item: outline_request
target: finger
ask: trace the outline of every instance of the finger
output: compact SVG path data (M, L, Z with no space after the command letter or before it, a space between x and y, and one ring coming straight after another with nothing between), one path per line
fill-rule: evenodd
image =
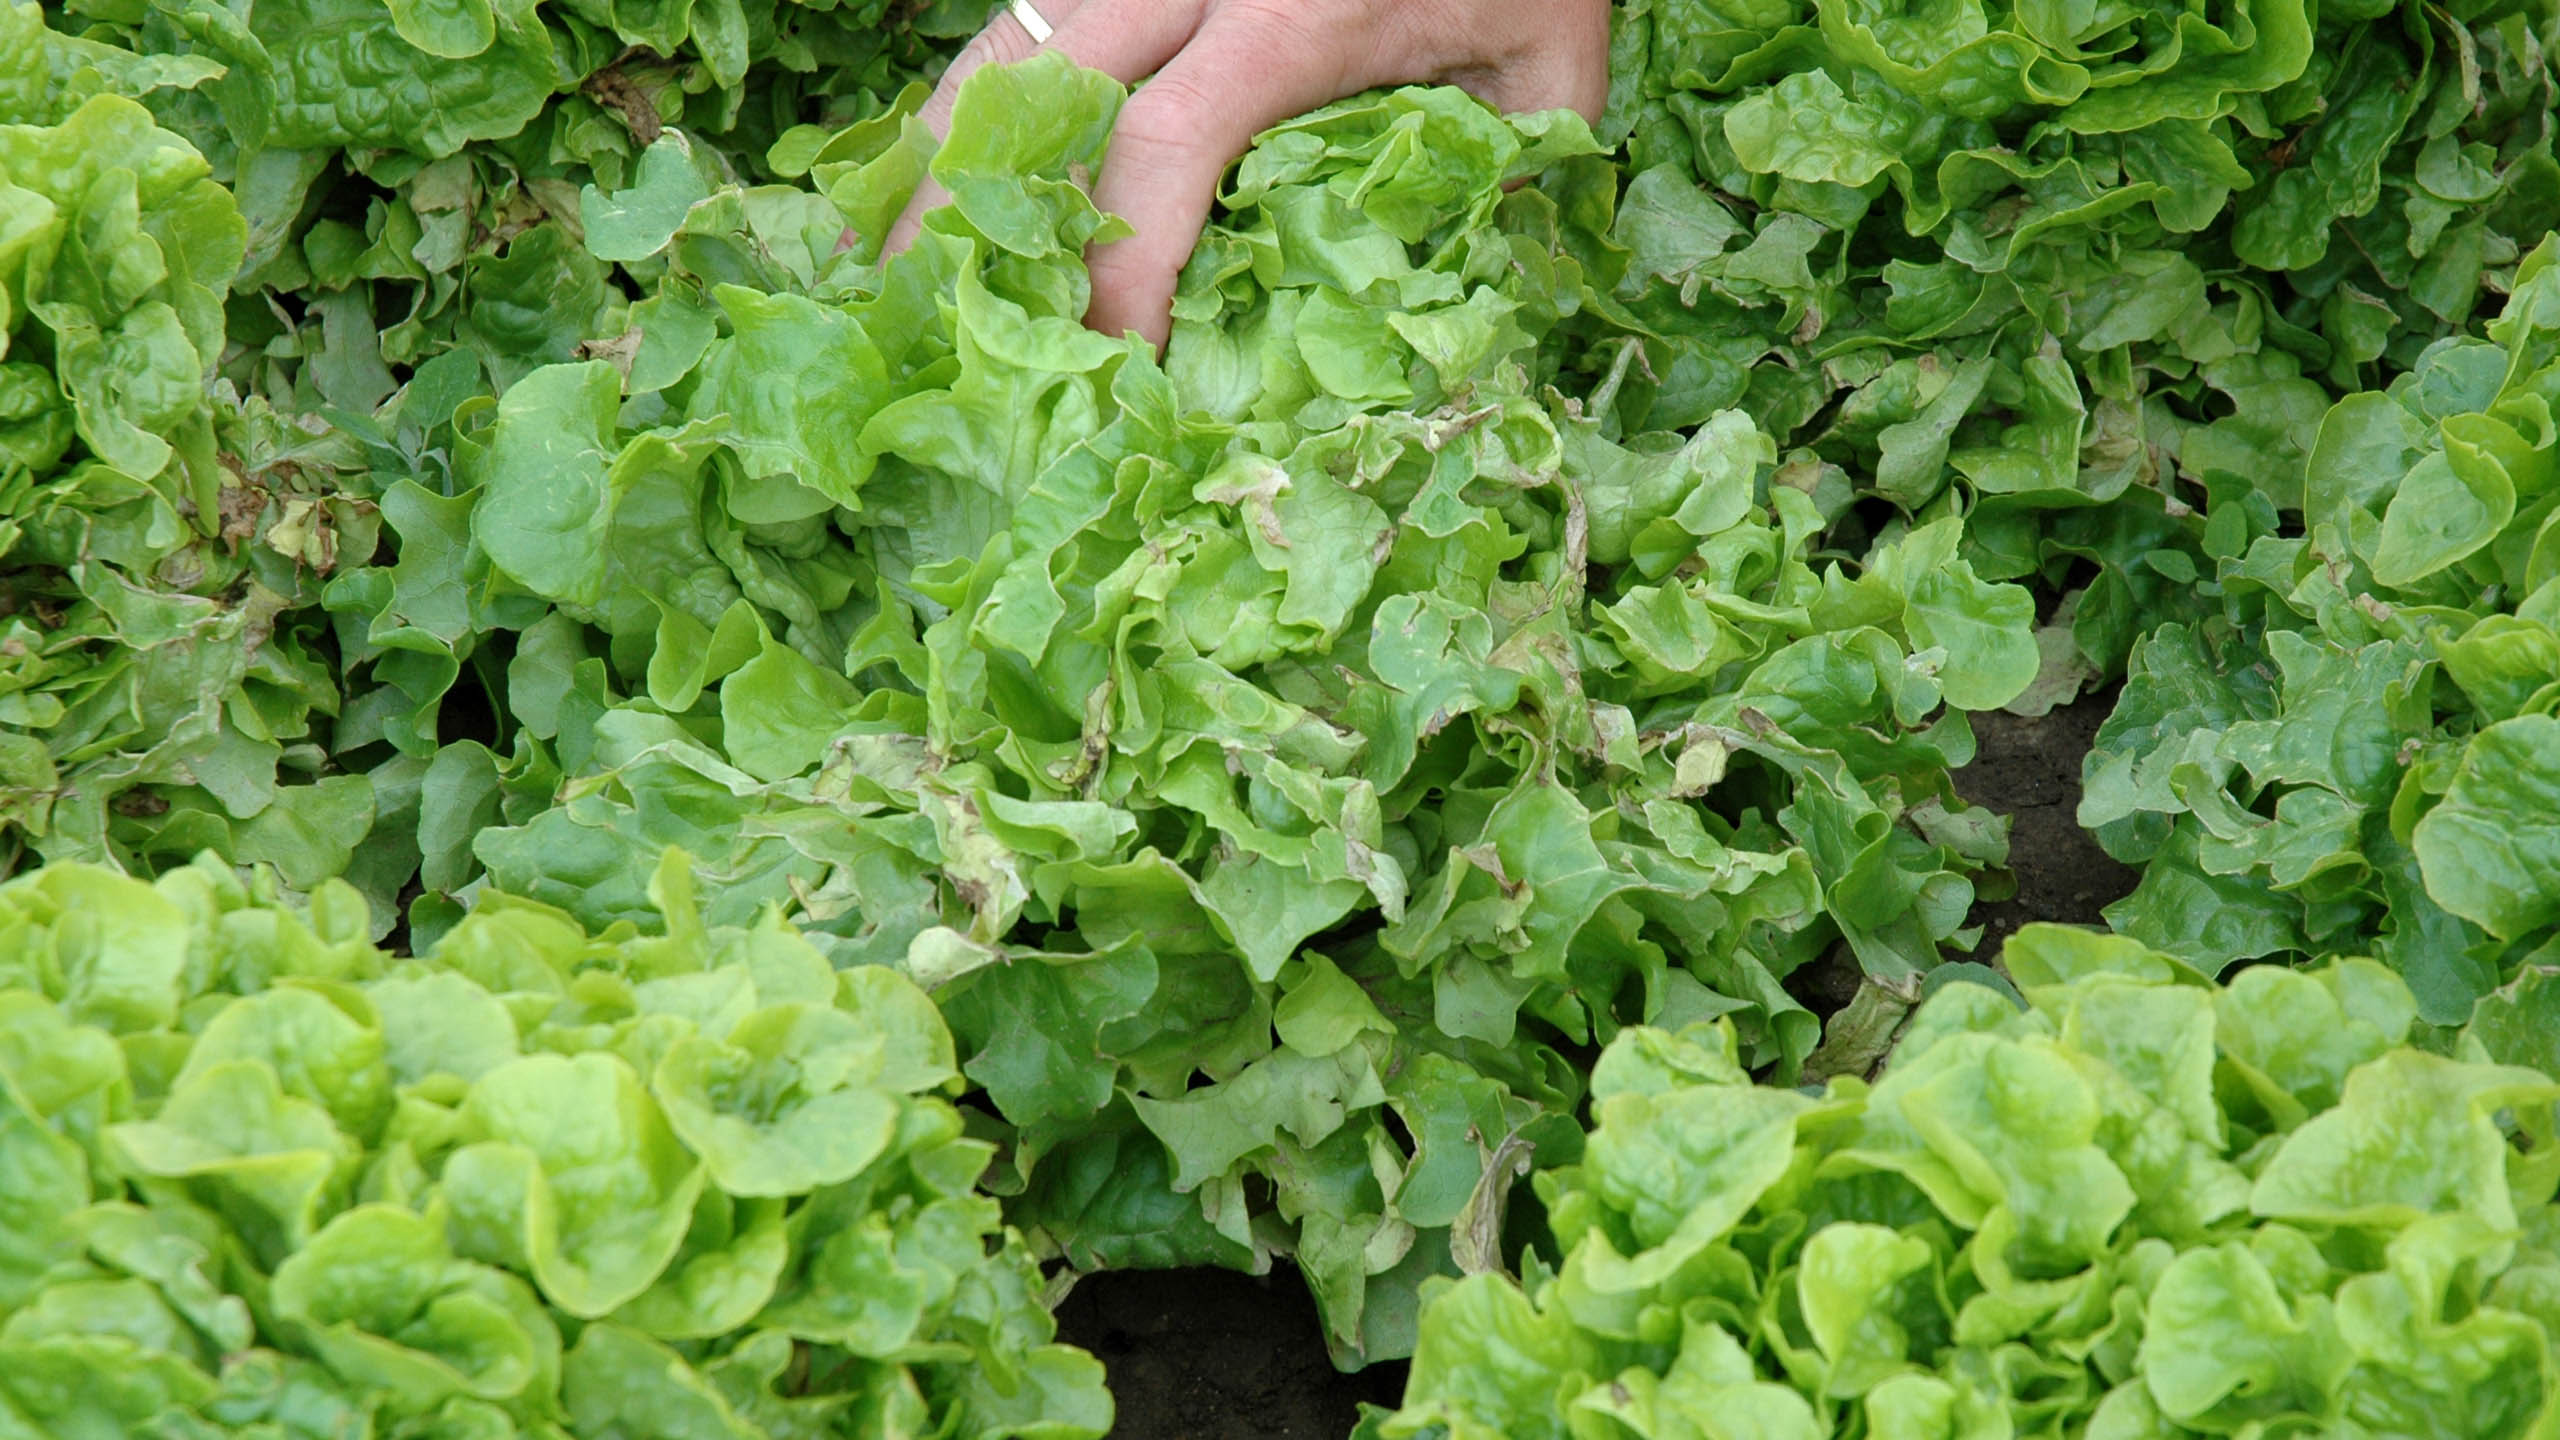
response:
M1108 73L1126 85L1152 72L1172 57L1196 27L1207 0L1035 0L1036 7L1055 32L1045 44L1037 43L1009 8L1002 10L950 65L918 117L936 137L946 136L958 93L968 76L984 65L1015 63L1043 49L1058 51L1081 65ZM911 244L926 213L949 201L947 191L927 177L893 226L883 253L896 253Z
M1300 24L1286 11L1258 5L1233 5L1213 10L1190 41L1121 110L1094 197L1099 209L1130 221L1134 235L1093 249L1088 257L1095 292L1086 323L1110 336L1136 331L1161 350L1169 335L1171 302L1181 270L1198 242L1223 173L1264 129L1367 85L1355 34Z
M1573 109L1595 124L1606 108L1609 90L1610 6L1600 0L1578 0L1557 7L1529 42L1494 62L1452 69L1441 76L1507 113L1519 114L1559 108Z
M984 65L1013 63L1027 58L1041 47L1008 6L998 10L986 27L952 60L918 117L938 136L946 134L959 89L969 76ZM1072 25L1076 16L1096 4L1098 0L1036 0L1038 10L1054 29Z
M970 74L987 64L1011 63L1028 57L1039 45L1009 9L999 11L986 27L956 56L916 118L937 138L947 136L950 118L960 89ZM897 254L910 246L920 231L923 215L949 202L949 193L929 176L922 181L891 228L883 249L884 256ZM1046 0L1040 11L1054 27L1080 13L1087 0Z
M1058 13L1044 0L1039 0L1043 15L1050 19L1056 32L1044 48L1058 51L1082 66L1107 73L1124 84L1133 84L1161 68L1195 35L1208 8L1208 0L1088 0L1070 12Z

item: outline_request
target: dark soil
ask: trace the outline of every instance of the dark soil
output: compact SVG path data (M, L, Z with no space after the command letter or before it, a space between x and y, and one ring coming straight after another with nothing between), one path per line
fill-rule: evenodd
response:
M1342 1440L1355 1425L1361 1401L1392 1407L1399 1400L1407 1367L1396 1362L1346 1376L1329 1364L1312 1302L1299 1275L1284 1267L1260 1279L1222 1271L1104 1272L1083 1279L1059 1311L1061 1337L1102 1358L1118 1408L1115 1440ZM2075 822L2081 761L2115 697L2109 691L2032 720L1993 712L1972 716L1979 743L1977 761L1955 777L1964 798L2013 816L2010 865L2019 886L2013 898L1976 907L1987 957L2021 925L2039 920L2099 924L2103 907L2131 891L2138 876L2106 855ZM1857 988L1853 961L1838 974L1789 977L1816 992L1831 978L1842 991L1806 999L1826 1014Z
M2000 942L2027 922L2046 921L2097 924L2105 906L2133 891L2139 874L2106 854L2076 822L2082 759L2116 698L2112 688L2035 719L1994 712L1971 716L1979 744L1976 762L1953 776L1958 790L1966 800L2012 816L2010 866L2018 886L2013 899L1977 905L1974 918L1986 928L1981 955L1996 955Z
M1114 1440L1343 1440L1356 1422L1361 1401L1393 1408L1401 1396L1407 1365L1386 1363L1349 1376L1334 1369L1323 1346L1319 1320L1302 1278L1280 1266L1263 1278L1222 1271L1102 1272L1083 1278L1057 1313L1062 1337L1102 1359L1118 1409Z

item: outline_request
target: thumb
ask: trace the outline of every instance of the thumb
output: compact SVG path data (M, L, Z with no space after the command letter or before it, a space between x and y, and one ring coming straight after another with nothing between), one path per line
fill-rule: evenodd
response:
M1046 42L1037 42L1009 10L1001 10L947 69L918 117L936 137L946 137L959 89L971 73L985 65L1016 63L1043 49L1058 51L1077 63L1130 83L1165 62L1191 34L1204 0L1035 0L1037 12L1052 22L1055 31ZM893 254L908 248L920 231L924 215L950 200L946 191L928 175L890 230L883 253Z
M1183 267L1196 247L1224 173L1261 131L1360 87L1341 55L1340 34L1318 33L1267 7L1236 5L1214 9L1189 44L1123 106L1094 196L1098 208L1128 220L1135 233L1089 253L1094 295L1086 322L1107 335L1137 332L1161 351L1169 335L1171 302Z

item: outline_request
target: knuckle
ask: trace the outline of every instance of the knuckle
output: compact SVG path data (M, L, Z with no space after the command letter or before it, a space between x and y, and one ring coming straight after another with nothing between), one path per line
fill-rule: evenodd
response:
M1204 82L1180 70L1170 70L1146 82L1125 102L1115 126L1115 139L1185 156L1211 147L1215 142L1211 135L1218 106Z
M1310 105L1396 79L1385 72L1404 66L1406 46L1396 40L1397 8L1363 0L1346 0L1330 5L1305 3L1301 0L1232 0L1219 11L1222 25L1241 47L1268 58L1302 96L1319 92Z
M1088 256L1088 268L1097 296L1126 304L1131 296L1162 287L1181 270L1180 262L1169 262L1161 247L1153 247L1127 242L1095 248Z
M1375 18L1371 7L1358 7L1354 17L1328 17L1309 12L1323 8L1287 3L1283 0L1233 0L1229 7L1234 18L1250 24L1258 34L1273 42L1309 46L1343 34L1345 18L1356 26L1361 21Z
M1028 57L1036 48L1029 35L1009 13L1000 11L990 23L968 42L953 68L956 72L964 64L971 68L982 65L1011 63Z
M1446 0L1412 0L1388 8L1380 15L1383 45L1412 66L1436 71L1482 47L1489 28L1482 6L1452 5Z

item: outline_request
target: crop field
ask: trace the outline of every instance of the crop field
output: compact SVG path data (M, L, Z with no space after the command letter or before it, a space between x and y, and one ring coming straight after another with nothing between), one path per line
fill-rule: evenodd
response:
M923 107L990 0L0 0L0 1436L8 1440L2116 1440L2560 1437L2560 4L2528 0L1620 0L1606 113L1502 114L1455 87L1369 91L1272 128L1231 170L1174 301L1170 345L1089 330L1087 249L1126 230L1090 197L1129 87L1050 53L970 74L938 139ZM884 242L926 181L949 194L905 249Z

